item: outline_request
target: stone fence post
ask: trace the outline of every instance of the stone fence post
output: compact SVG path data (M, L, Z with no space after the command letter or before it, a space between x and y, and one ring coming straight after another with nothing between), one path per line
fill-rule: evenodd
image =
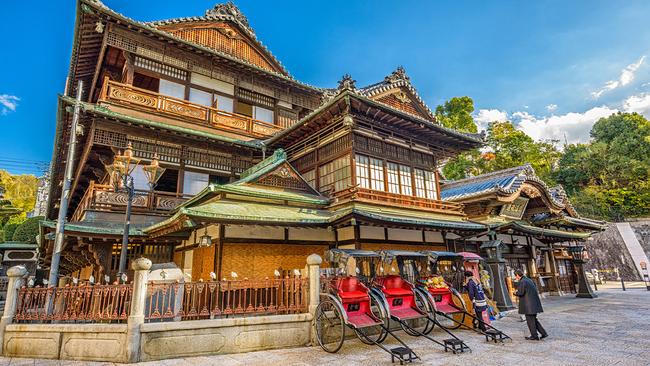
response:
M133 290L131 302L130 314L127 321L127 331L126 354L127 362L135 362L139 361L141 338L141 325L144 324L144 314L147 291L148 276L152 263L149 259L141 257L132 262L132 268L134 272Z
M322 259L319 255L315 254L308 255L307 261L309 281L309 311L314 317L316 308L318 306L320 298L320 264L322 263Z
M18 298L18 292L24 283L24 278L27 273L26 267L22 265L18 265L10 268L6 271L9 278L3 316L0 320L0 346L4 355L4 335L7 324L11 324L16 311Z

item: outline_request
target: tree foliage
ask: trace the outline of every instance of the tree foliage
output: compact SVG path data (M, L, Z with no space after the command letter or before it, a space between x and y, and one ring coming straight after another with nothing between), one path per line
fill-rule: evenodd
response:
M465 132L474 133L478 132L477 126L474 122L472 115L474 108L474 104L472 98L466 96L462 97L454 97L436 108L436 118L443 126Z
M4 242L9 242L13 240L13 236L16 230L26 219L25 217L17 215L10 218L4 226L2 231L4 232L3 237Z
M32 211L35 205L38 187L38 178L33 175L13 175L4 170L0 170L0 187L4 189L4 199L10 202L12 206L21 210L23 214Z
M36 238L39 233L39 222L45 218L41 216L36 216L28 219L18 226L15 231L13 235L13 241L27 243L36 244Z
M596 122L591 131L592 142L585 144L570 145L566 147L555 175L557 181L564 185L577 209L594 217L613 220L620 220L626 217L645 216L650 215L650 122L641 115L634 113L617 113Z

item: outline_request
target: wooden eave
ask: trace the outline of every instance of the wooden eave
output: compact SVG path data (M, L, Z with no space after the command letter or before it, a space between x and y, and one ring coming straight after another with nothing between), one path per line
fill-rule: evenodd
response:
M262 76L287 87L292 87L319 97L322 93L321 89L302 83L281 73L268 70L246 62L233 56L185 40L153 27L126 17L108 8L102 4L91 0L78 0L76 24L72 56L67 90L69 95L73 95L77 80L83 79L85 87L84 95L88 95L88 91L92 82L101 49L103 35L95 31L97 21L102 21L105 26L104 33L108 27L108 23L126 28L139 33L157 41L163 42L194 53L200 56L216 59L221 63L239 69L246 73Z

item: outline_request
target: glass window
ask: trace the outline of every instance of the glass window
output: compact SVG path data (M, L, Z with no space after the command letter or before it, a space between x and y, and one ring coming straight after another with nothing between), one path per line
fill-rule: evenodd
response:
M189 99L190 102L203 105L209 107L213 106L212 105L212 94L204 91L192 88L190 88Z
M320 191L325 192L329 191L336 192L349 188L351 184L350 155L346 155L322 166L319 169Z
M313 170L310 170L301 174L302 176L305 180L312 188L316 188L315 183L316 177L316 173L315 169L311 169Z
M411 167L404 165L400 165L400 179L402 194L405 195L411 195L413 194L412 189L412 176Z
M388 192L396 194L401 194L400 185L399 178L400 180L400 173L398 164L389 162L387 165L388 190Z
M183 193L190 195L195 195L208 186L209 180L209 175L204 173L193 172L189 171L184 171L183 189Z
M257 106L255 106L254 109L254 114L253 118L258 120L264 122L272 124L274 123L274 112L271 110Z
M370 158L370 171L371 189L376 190L383 191L385 190L384 181L384 170L383 161L380 159Z
M180 99L185 99L185 86L181 84L169 81L164 79L160 79L159 88L159 93L168 96Z
M370 189L369 176L369 158L366 156L357 154L355 158L356 174L357 185L358 184L360 188Z
M424 198L437 199L436 185L435 180L435 175L433 172L415 168L415 180L416 196Z
M234 102L233 98L225 96L220 95L216 94L218 95L215 95L216 107L219 110L228 112L233 113L234 109L233 107L234 103Z

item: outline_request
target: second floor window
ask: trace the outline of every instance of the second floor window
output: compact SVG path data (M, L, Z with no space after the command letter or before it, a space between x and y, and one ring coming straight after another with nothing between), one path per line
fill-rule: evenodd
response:
M415 168L415 189L417 197L433 199L437 199L436 185L435 180L435 175L433 172Z
M370 177L371 189L376 190L385 190L384 179L384 169L383 160L375 158L370 158Z
M350 187L351 183L350 155L346 155L319 167L319 187L321 192L337 192Z
M159 86L159 93L163 95L168 96L179 99L185 99L185 85L178 83L172 82L165 79L160 79Z
M405 165L389 162L387 164L388 190L391 193L406 195L412 195L412 182L411 167Z

